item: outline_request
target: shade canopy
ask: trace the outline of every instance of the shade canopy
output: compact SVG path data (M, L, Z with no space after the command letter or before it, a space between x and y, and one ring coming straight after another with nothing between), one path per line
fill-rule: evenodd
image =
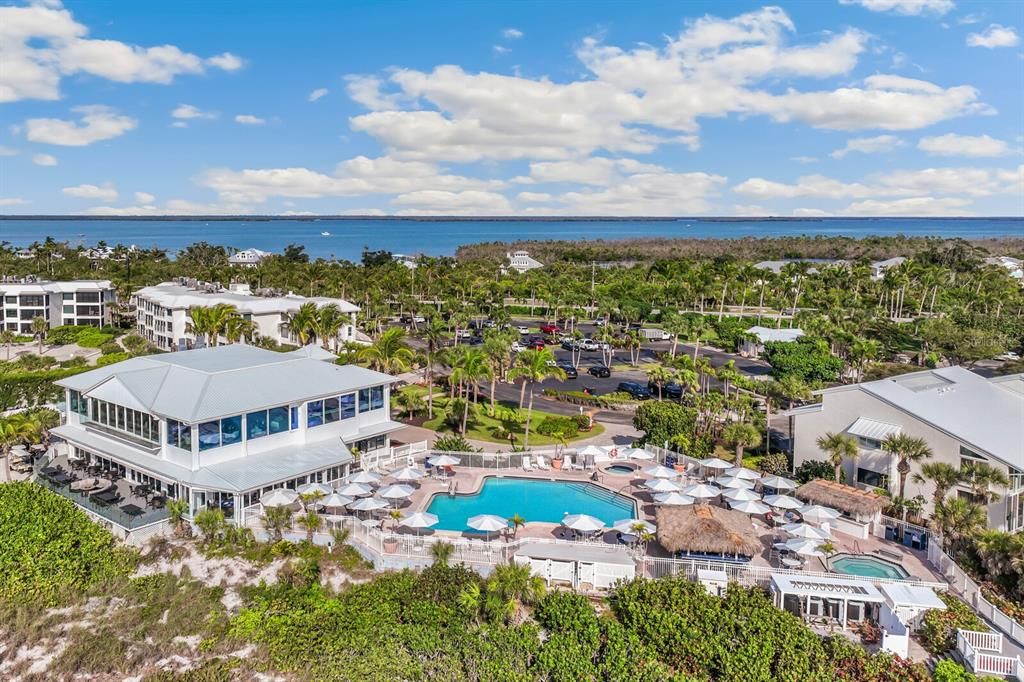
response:
M483 514L470 517L467 521L467 526L472 529L484 532L493 532L502 530L508 528L508 520L501 516L490 514Z
M604 529L605 525L604 522L597 518L586 514L571 514L565 516L562 520L562 525L577 531L586 532L593 532Z
M727 476L747 480L754 481L758 480L761 476L758 472L748 468L740 466L741 467L733 467L723 472Z
M795 492L796 496L806 502L833 508L849 514L855 517L870 517L882 510L886 503L885 499L877 493L856 488L832 481L818 479L804 484Z
M577 454L583 456L604 457L607 453L607 451L595 445L588 445L577 450Z
M685 506L694 504L696 502L695 498L684 494L680 492L667 492L654 495L654 499L658 504L672 506Z
M777 490L784 489L795 489L797 486L796 482L784 477L775 475L766 475L761 477L760 481L763 486L772 488Z
M732 464L716 457L699 460L702 467L718 470L724 470L732 468Z
M437 455L428 458L427 461L431 466L438 467L454 466L459 464L461 460L456 457L448 455Z
M828 507L812 504L801 508L799 512L805 521L820 523L829 521L837 518L842 515L838 510Z
M404 516L400 521L400 525L411 528L428 528L439 523L439 517L430 513L420 511L411 513Z
M275 507L288 506L294 504L298 499L298 492L288 489L275 489L263 494L260 499L261 505L265 507Z
M375 485L379 483L381 479L380 474L363 470L351 475L347 480L348 483L353 483L369 485Z
M658 542L669 552L687 552L753 556L761 551L762 545L747 516L742 513L702 504L692 508L670 507L659 507L656 513L657 535Z
M417 468L407 466L392 472L389 475L393 478L400 481L411 481L418 480L425 477L426 473Z
M764 514L770 511L770 507L758 500L743 500L741 501L730 501L730 508L736 511L748 514Z
M775 544L776 549L783 549L787 551L805 556L810 556L821 557L825 556L820 547L823 541L803 538L793 538L785 542Z
M348 483L338 488L336 492L341 495L349 497L360 497L370 495L372 492L371 488L364 484L358 483Z
M656 530L656 526L648 521L636 519L625 519L615 522L612 526L613 530L625 534L637 534L639 530L643 532L654 533Z
M338 507L343 507L347 506L353 502L353 498L341 495L335 492L328 495L319 501L325 507L331 508Z
M644 487L655 492L679 492L682 486L665 478L654 478L646 481L645 480Z
M378 492L379 496L386 499L401 499L406 498L412 495L414 491L410 486L402 484L393 484L381 488Z
M644 448L626 448L623 453L626 458L646 461L654 459L654 455Z
M705 484L698 484L685 487L681 489L681 493L700 499L709 499L717 497L722 494L722 490L713 486Z
M331 487L325 484L317 482L303 484L297 488L297 492L302 495L317 495L326 496L332 493L333 491Z
M671 479L678 477L678 472L671 468L660 465L647 468L642 471L649 476L656 478Z
M829 534L822 529L803 523L792 523L782 526L782 530L793 537L817 540L825 540L829 538Z
M723 497L731 502L748 501L760 501L761 497L760 494L751 489L741 488L732 488L730 489L726 489L722 494Z
M777 494L775 495L764 496L763 501L770 506L779 509L791 510L798 509L804 505L800 500L790 496Z
M724 476L715 480L715 483L719 486L725 488L746 488L750 489L754 487L754 482L747 479L729 476Z
M353 502L348 505L349 509L360 511L376 511L387 507L388 503L381 499L376 497L364 497Z

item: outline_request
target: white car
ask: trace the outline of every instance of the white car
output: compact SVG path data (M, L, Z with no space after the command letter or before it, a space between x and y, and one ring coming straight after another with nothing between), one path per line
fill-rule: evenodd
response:
M599 327L604 326L607 322L607 320L603 317L599 317L594 320L594 324Z
M511 350L517 353L522 351L526 348L517 341L513 341L511 345Z
M516 327L517 331L522 335L524 335L529 333L529 329L526 325L520 325Z
M585 339L581 339L578 344L581 349L585 351L597 351L601 349L601 345L596 341L592 339L587 338Z
M1007 361L1015 361L1020 360L1020 355L1014 352L1010 351L998 356L997 355L997 359Z

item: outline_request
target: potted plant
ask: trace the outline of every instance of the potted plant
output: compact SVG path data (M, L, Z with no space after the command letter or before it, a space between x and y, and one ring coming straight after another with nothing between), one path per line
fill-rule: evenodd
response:
M562 470L564 461L563 453L567 442L562 432L559 431L552 434L558 441L555 447L555 453L551 461L552 468L555 470Z
M395 533L398 523L401 519L402 513L397 509L393 509L388 513L393 522L392 531L390 535L386 536L383 542L383 548L386 553L393 553L397 550L398 542Z

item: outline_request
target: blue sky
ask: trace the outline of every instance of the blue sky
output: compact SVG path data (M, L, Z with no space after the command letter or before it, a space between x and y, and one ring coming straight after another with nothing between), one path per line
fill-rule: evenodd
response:
M48 2L0 4L0 212L129 215L244 213L544 215L1024 215L1024 45L1024 3L952 0L808 0L771 5L752 2L271 2Z

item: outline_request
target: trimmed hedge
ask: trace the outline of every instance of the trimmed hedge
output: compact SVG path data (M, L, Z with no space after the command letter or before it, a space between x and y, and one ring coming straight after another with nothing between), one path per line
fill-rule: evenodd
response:
M63 394L63 389L54 385L54 381L86 371L90 367L74 367L70 368L29 372L0 372L0 410L7 410L22 407L31 407L52 402L59 399ZM104 356L101 360L108 358L115 356Z

